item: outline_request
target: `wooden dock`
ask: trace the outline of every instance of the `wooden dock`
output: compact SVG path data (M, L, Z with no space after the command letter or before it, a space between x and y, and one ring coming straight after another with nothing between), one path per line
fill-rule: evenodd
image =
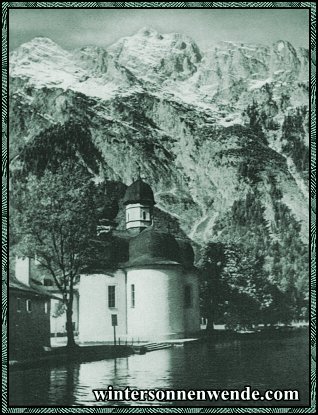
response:
M139 344L135 345L132 347L135 353L140 354L144 354L148 352L176 347L182 347L186 344L190 342L194 342L200 340L195 338L190 338L192 339L173 339L161 341Z

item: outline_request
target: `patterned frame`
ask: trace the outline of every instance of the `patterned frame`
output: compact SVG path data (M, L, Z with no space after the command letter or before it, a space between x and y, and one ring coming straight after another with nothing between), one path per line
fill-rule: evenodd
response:
M2 7L2 104L2 228L2 354L2 412L7 413L191 413L309 413L314 413L316 404L316 273L316 202L316 120L315 116L316 104L316 3L312 2L144 2L140 3L136 2L3 2ZM7 259L7 195L8 175L7 152L8 141L7 126L8 121L7 114L8 105L7 100L8 42L8 9L13 7L32 8L130 8L134 7L145 8L229 8L305 8L310 10L310 42L311 56L310 73L311 95L310 99L311 107L311 135L310 139L311 149L310 192L310 236L311 270L311 320L310 324L311 366L311 407L276 408L272 407L260 408L234 408L194 407L190 408L134 407L103 407L65 408L40 408L7 408L7 401L7 272L8 268Z

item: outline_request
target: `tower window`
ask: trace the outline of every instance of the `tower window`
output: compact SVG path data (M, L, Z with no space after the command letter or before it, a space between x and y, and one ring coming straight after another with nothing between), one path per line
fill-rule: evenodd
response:
M131 286L131 307L134 308L135 306L135 286L133 283Z
M22 303L21 298L17 298L17 312L21 312L22 310Z
M30 299L29 299L27 300L26 301L26 309L28 313L29 311L29 314L32 310L32 304Z
M116 306L115 297L115 286L108 286L108 307L110 308L114 308Z
M144 210L142 213L143 220L146 220L146 213Z
M186 285L185 287L184 296L184 300L185 308L191 308L192 306L192 289L191 285Z

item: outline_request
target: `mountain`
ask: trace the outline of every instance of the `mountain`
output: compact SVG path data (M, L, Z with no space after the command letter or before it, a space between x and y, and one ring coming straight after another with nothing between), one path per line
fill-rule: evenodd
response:
M42 134L58 125L77 124L86 132L87 147L77 147L77 155L84 163L86 149L100 155L97 163L87 166L99 180L104 177L129 185L136 175L140 165L143 178L154 188L158 216L163 215L179 226L181 231L201 246L210 241L238 245L251 251L257 249L264 253L264 269L269 277L286 286L292 275L299 290L307 291L306 283L308 226L309 98L308 51L281 40L269 46L231 42L211 43L209 50L203 50L188 36L174 33L161 34L150 28L143 28L131 37L122 38L106 49L90 46L67 51L48 38L36 38L13 51L10 56L10 142L11 170L22 168L24 151L36 147ZM54 143L49 142L50 150L54 153Z

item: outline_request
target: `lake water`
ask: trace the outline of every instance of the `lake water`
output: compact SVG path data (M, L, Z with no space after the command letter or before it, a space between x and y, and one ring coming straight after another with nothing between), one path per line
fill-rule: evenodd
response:
M309 393L309 351L307 330L298 330L292 337L272 340L250 339L224 341L216 344L194 343L179 347L150 352L144 355L133 355L129 357L53 367L45 367L16 371L9 374L9 406L108 406L138 405L215 406L286 406L308 405ZM300 396L300 402L263 402L258 403L236 402L211 402L207 401L193 402L130 402L120 403L95 401L92 389L106 389L110 385L119 389L124 389L128 386L132 389L242 389L247 385L262 391L269 389L298 389Z

